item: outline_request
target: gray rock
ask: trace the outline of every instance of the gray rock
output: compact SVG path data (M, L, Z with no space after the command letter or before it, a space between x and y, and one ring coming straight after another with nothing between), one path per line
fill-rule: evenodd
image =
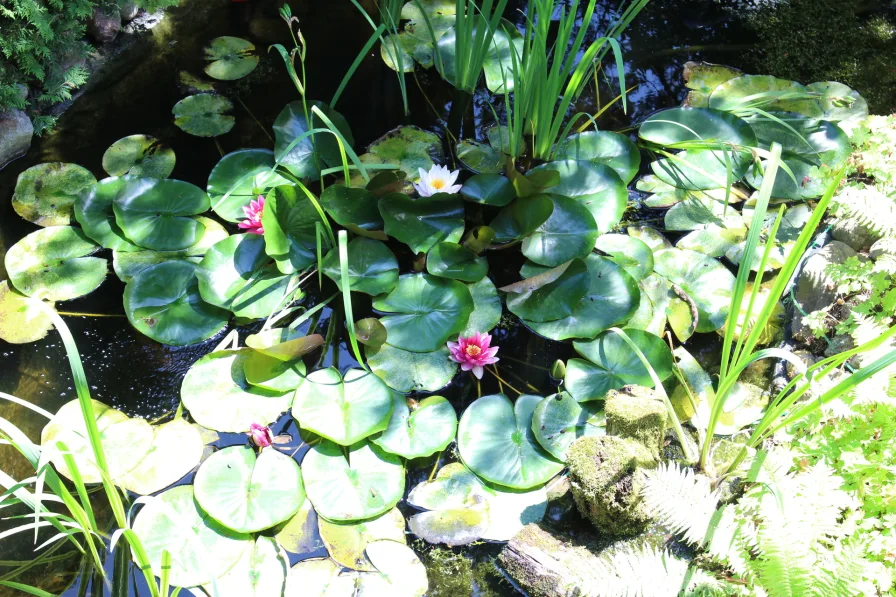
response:
M884 238L874 242L869 251L869 254L872 259L876 260L885 255L896 257L896 239L890 238Z
M17 110L0 113L0 168L26 153L30 147L34 131L31 121L25 112Z
M139 14L139 6L132 0L128 0L120 5L120 15L122 23L127 23L133 20Z
M878 234L872 231L866 226L853 219L846 218L833 220L831 224L831 232L834 239L847 245L857 251L868 247L879 238Z
M825 271L829 264L841 264L851 257L858 256L855 250L843 242L837 241L832 241L806 261L797 281L794 294L797 303L804 312L809 313L825 308L832 304L836 298L836 283ZM797 317L794 321L793 328L793 336L804 343L811 340L813 336L808 326L803 323L801 317ZM862 255L858 257L865 259Z
M122 20L120 10L115 6L110 7L96 7L92 18L88 25L88 32L91 37L99 43L107 43L113 41L117 36L121 29Z

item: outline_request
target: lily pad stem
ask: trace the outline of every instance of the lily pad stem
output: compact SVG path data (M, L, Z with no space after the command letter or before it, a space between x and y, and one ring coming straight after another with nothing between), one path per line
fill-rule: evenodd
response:
M523 393L517 389L512 385L505 380L500 377L497 373L487 368L485 370L495 377L499 382L507 386L519 395L523 395Z
M91 313L75 312L57 311L58 314L62 316L77 317L84 317L107 318L123 318L127 316L123 314L105 314Z
M427 480L432 481L435 475L438 468L443 451L441 451L437 454L434 465L429 476Z
M262 125L252 112L246 105L242 100L240 96L236 96L241 106L243 107L253 120L272 143L275 141L268 132L266 128Z

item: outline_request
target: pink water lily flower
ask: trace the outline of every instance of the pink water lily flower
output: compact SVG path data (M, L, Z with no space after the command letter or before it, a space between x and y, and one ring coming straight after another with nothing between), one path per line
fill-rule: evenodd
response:
M454 185L459 175L459 170L451 171L445 166L433 165L428 172L419 167L420 182L413 185L421 197L429 197L437 193L456 194L461 190L462 185Z
M250 441L256 446L262 448L268 447L272 445L274 441L274 437L270 428L256 423L251 423L249 433L248 433Z
M238 223L238 227L245 230L251 234L264 234L262 222L262 216L265 202L265 198L260 194L255 201L250 202L250 204L242 207L247 219Z
M491 335L477 332L473 335L468 337L459 337L457 342L447 342L451 354L450 359L460 364L463 371L472 371L478 380L482 378L484 366L500 361L495 355L500 350L498 346L490 347Z

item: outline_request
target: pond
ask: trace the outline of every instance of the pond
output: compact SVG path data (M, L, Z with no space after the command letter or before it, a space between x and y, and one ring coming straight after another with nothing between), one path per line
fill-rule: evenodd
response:
M198 0L172 10L170 30L156 33L159 49L89 89L60 120L56 132L35 141L28 155L0 171L0 255L37 228L16 215L10 204L18 175L32 165L48 162L78 163L102 180L104 151L117 140L136 134L153 135L174 150L177 160L170 177L205 189L210 172L224 155L246 147L273 148L272 128L284 105L299 99L276 52L263 54L255 72L223 89L235 102L236 127L213 139L189 135L173 124L172 107L185 96L181 72L202 74L202 48L213 38L230 35L251 40L260 48L276 42L291 46L289 31L278 17L279 2L221 2L186 34L177 25L188 22ZM681 73L685 63L694 60L729 65L750 72L756 39L738 13L711 0L652 0L619 39L625 63L628 111L615 102L596 119L601 130L619 131L637 140L636 126L658 110L678 106L687 93ZM125 284L111 274L95 292L57 306L72 331L82 357L93 398L138 419L167 420L179 407L183 380L192 366L222 342L224 331L206 341L182 347L166 346L137 331L126 318L122 303ZM357 152L397 126L410 125L438 133L448 149L444 125L449 121L453 89L435 71L419 69L407 78L409 114L405 116L395 75L375 52L364 59L339 101L338 108L351 125ZM576 356L571 342L556 342L534 333L506 311L492 333L492 344L500 347L500 377L489 369L480 382L469 375L454 375L448 385L434 394L446 397L459 415L480 396L496 394L548 396L555 393L561 381L550 375L555 362ZM289 2L307 43L306 77L309 99L331 98L371 29L348 0L323 2ZM32 344L13 345L0 341L0 389L53 412L77 397L62 342L55 332ZM413 544L429 569L430 595L510 596L520 594L491 564L503 545L483 542L472 547L437 550L420 541ZM343 324L345 310L336 284L325 276L320 289L314 277L301 304L310 308L334 294L338 297L299 329L324 336L327 344L304 357L307 368L334 367L343 373L359 366ZM93 572L75 558L43 562L21 578L25 583L53 577L45 589L64 596L112 594ZM611 54L601 70L596 90L590 85L575 106L593 114L618 95L619 82ZM464 119L464 137L485 142L496 97L482 90L473 95L471 115ZM517 282L525 259L518 251L492 251L487 254L491 281L499 288ZM276 448L300 461L309 448L289 412L272 425L273 434L285 438ZM405 495L441 465L458 460L450 451L408 463ZM3 403L0 413L34 439L39 436L46 420L20 406ZM707 369L718 364L719 336L701 333L685 345ZM599 2L587 31L597 38L619 17L613 2ZM30 557L28 536L0 548L1 560L24 560ZM351 304L355 320L389 311L373 309L371 297L355 292ZM1 469L19 479L27 469L7 446L0 450ZM401 244L391 241L401 275L415 271L414 254ZM307 540L303 553L290 553L290 564L327 554L320 540ZM212 444L218 448L246 444L246 433L221 432ZM655 223L656 210L634 209L625 214L625 222ZM496 208L467 209L468 225L477 225L494 216ZM523 28L525 1L511 2L504 14ZM144 578L133 572L126 595L149 595ZM261 331L263 320L236 327L241 339ZM407 518L417 511L402 500L398 507ZM107 556L107 571L112 577L115 555ZM629 197L636 203L644 194L630 188ZM0 280L10 278L0 259ZM644 159L639 173L651 172ZM178 483L192 484L194 473Z

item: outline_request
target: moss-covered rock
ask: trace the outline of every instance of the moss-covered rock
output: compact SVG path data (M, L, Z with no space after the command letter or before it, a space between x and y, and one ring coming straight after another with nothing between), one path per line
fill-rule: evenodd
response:
M630 439L638 442L650 450L654 455L658 455L664 442L665 430L667 426L667 410L660 394L654 390L640 386L630 385L617 390L611 390L606 397L605 408L607 434Z
M614 536L635 534L645 529L650 519L644 509L640 495L642 481L637 469L641 467L652 468L656 465L656 455L637 441L608 435L595 437L584 437L573 442L568 453L568 462L572 492L577 506L581 514L593 523L602 534Z

